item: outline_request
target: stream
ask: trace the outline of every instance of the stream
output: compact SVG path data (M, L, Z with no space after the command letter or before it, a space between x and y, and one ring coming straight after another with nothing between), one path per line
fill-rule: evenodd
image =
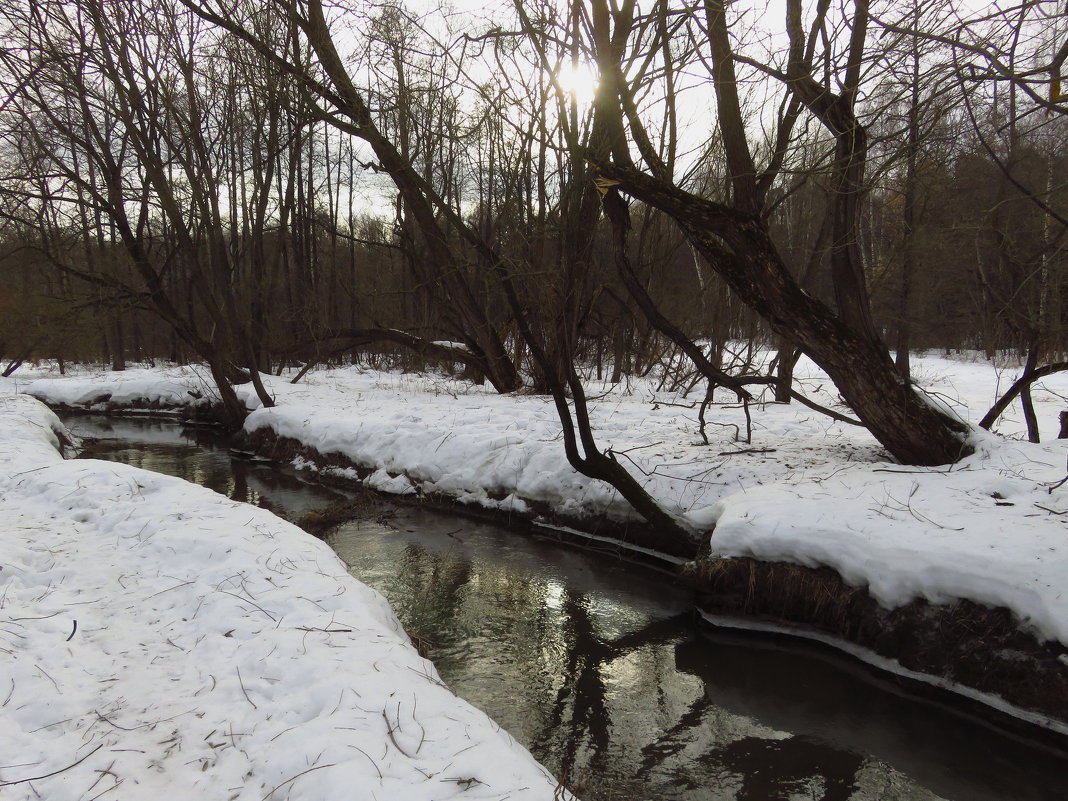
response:
M1009 733L972 716L950 698L920 697L912 686L816 644L758 634L701 630L695 623L691 593L672 586L671 578L603 555L587 553L510 532L506 528L405 504L378 501L365 505L360 518L340 525L327 539L355 576L386 595L405 627L452 689L496 720L585 801L938 801L1061 801L1068 798L1068 742L1051 735L1031 738ZM166 422L79 415L63 421L79 436L95 440L85 454L177 476L296 521L334 504L365 498L283 466L233 458L217 433Z

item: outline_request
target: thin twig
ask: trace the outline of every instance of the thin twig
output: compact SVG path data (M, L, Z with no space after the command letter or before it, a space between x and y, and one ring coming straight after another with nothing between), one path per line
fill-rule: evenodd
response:
M1036 503L1035 506L1038 508L1048 512L1055 515L1063 515L1068 514L1068 510L1057 511Z
M235 666L240 686L246 699L251 704L254 709L258 709L257 705L253 702L249 696L245 687L241 676L239 667Z
M351 747L358 751L366 757L371 763L375 768L381 781L384 777L378 765L373 758L372 758L362 749L355 745L351 745Z
M398 743L394 735L394 730L392 724L390 723L385 708L382 713L382 715L387 725L387 734L394 747L402 754L410 759L412 758ZM398 713L398 725L399 723L399 711Z
M265 801L273 795L277 790L301 777L302 776L314 771L335 766L336 763L331 763L325 765L315 766L299 773L278 785L274 788L261 799L261 801Z
M278 623L278 618L277 618L250 599L240 595L221 589L216 590L250 604L274 621Z
M18 780L0 782L0 787L4 786L8 786L45 779L66 771L75 767L83 762L103 747L105 743L100 743L98 746L84 756L68 766L40 776L30 777Z

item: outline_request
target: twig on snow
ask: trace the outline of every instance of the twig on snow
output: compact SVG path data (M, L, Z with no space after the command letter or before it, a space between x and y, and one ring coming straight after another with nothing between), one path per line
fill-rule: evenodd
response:
M243 682L240 672L240 668L237 666L235 666L236 671L239 682L239 684L246 699L254 709L258 709L257 705L252 701L248 694Z
M275 787L268 793L262 797L261 801L265 801L269 798L282 787L293 782L302 776L314 771L335 766L336 763L331 763L324 765L314 766L303 771L288 779Z
M1063 515L1068 514L1068 510L1057 511L1036 503L1035 506L1038 508L1048 512L1055 515ZM1068 481L1068 479L1065 480Z
M191 580L182 582L172 587L166 588L146 597L145 600L149 599L173 590L196 583Z
M475 777L467 777L465 778L450 778L442 779L442 781L456 783L460 789L466 791L476 784L481 785L486 784Z
M116 789L125 781L121 778L115 777L115 783L111 787L107 788L96 795L86 800L88 801L95 801L107 793ZM114 777L114 773L110 775Z
M220 589L217 588L218 591L250 604L268 617L273 621L278 622L278 618L277 618L250 599L235 593Z
M380 780L384 778L383 774L376 761L372 758L362 749L354 745L349 746L353 748L358 751L366 757L371 763L375 768Z
M11 618L7 619L13 622L28 620L41 620L50 618L60 614L65 610L60 610L48 615Z
M8 781L0 781L0 787L9 786L45 779L71 769L75 767L83 762L103 747L105 743L100 743L97 747L76 761L65 767L40 776L28 777L23 779Z
M40 665L35 664L35 668L44 676L50 680L56 688L57 692L61 692L58 684L53 677L46 672Z
M92 710L99 720L108 724L117 729L129 732L152 725L147 723L132 727L124 727L115 723L97 710Z
M412 758L398 743L394 735L394 729L389 720L385 709L383 709L382 715L387 725L387 734L394 747L402 754L410 759ZM399 725L399 709L398 711L398 727Z
M88 794L90 792L103 780L105 776L110 775L115 779L119 778L110 770L114 767L115 762L114 758L106 769L94 771L100 774L96 780L88 789L84 791L82 795ZM113 787L108 789L114 789L114 785ZM93 796L95 799L97 796Z

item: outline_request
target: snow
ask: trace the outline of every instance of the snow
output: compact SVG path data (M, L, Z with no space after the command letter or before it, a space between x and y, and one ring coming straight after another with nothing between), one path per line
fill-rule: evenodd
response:
M0 795L5 799L293 799L406 799L551 799L557 782L500 728L441 684L433 666L417 654L382 596L353 579L328 547L271 514L185 482L116 463L62 459L57 451L59 420L39 402L23 395L0 394L0 717ZM66 398L87 397L90 376L43 384ZM158 376L154 387L144 374L136 378L151 393L180 380L174 375Z
M439 347L463 352L470 353L469 348L463 343L445 340L438 340L431 343L433 345Z
M666 508L696 530L709 532L714 555L830 566L890 609L922 597L938 604L962 599L1011 609L1036 634L1068 644L1068 486L1052 489L1068 472L1068 439L1034 445L1023 441L1020 409L1011 407L996 426L1003 436L974 432L975 453L952 467L910 468L893 463L866 430L833 421L798 404L752 404L753 441L744 443L745 419L731 392L721 392L707 412L709 445L699 438L696 397L658 388L659 376L615 386L590 381L591 414L599 444L613 452ZM239 388L250 409L246 430L268 428L327 454L339 454L371 472L368 484L392 493L440 493L488 508L522 511L547 507L579 517L634 518L634 513L610 487L577 474L566 462L555 410L550 399L526 394L503 395L447 377L344 369L313 371L297 386L277 377L263 377L278 406L261 409L250 388ZM927 354L913 357L914 371L927 396L974 424L1019 372L1007 359L994 366L972 353L949 357ZM47 399L90 398L104 390L123 395L195 389L200 376L186 367L155 371L156 383L138 373L39 379L28 373L20 388ZM1045 437L1053 436L1068 393L1068 373L1036 384L1035 399ZM841 408L831 383L804 359L796 369L800 390L823 405Z
M116 372L97 370L77 371L67 377L39 378L33 381L33 394L47 398L50 403L95 410L104 410L108 404L117 405L141 404L173 409L206 404L217 395L209 369L189 366L170 368L163 376L159 370L145 367ZM19 388L22 374L18 373L8 380L13 388Z

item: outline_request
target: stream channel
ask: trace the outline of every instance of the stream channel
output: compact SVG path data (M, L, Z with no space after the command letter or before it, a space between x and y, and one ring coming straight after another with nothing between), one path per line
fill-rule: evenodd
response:
M691 594L649 569L512 533L503 527L405 504L376 501L356 520L340 525L327 539L356 577L383 593L452 689L495 719L586 801L727 801L1019 801L1068 799L1068 745L1062 737L1010 734L964 711L953 699L917 696L915 688L820 646L766 635L701 630L694 621ZM81 415L64 419L77 436L94 439L85 455L129 464L196 482L237 500L261 505L290 520L363 495L323 483L284 466L231 458L225 440L215 433L158 421Z

